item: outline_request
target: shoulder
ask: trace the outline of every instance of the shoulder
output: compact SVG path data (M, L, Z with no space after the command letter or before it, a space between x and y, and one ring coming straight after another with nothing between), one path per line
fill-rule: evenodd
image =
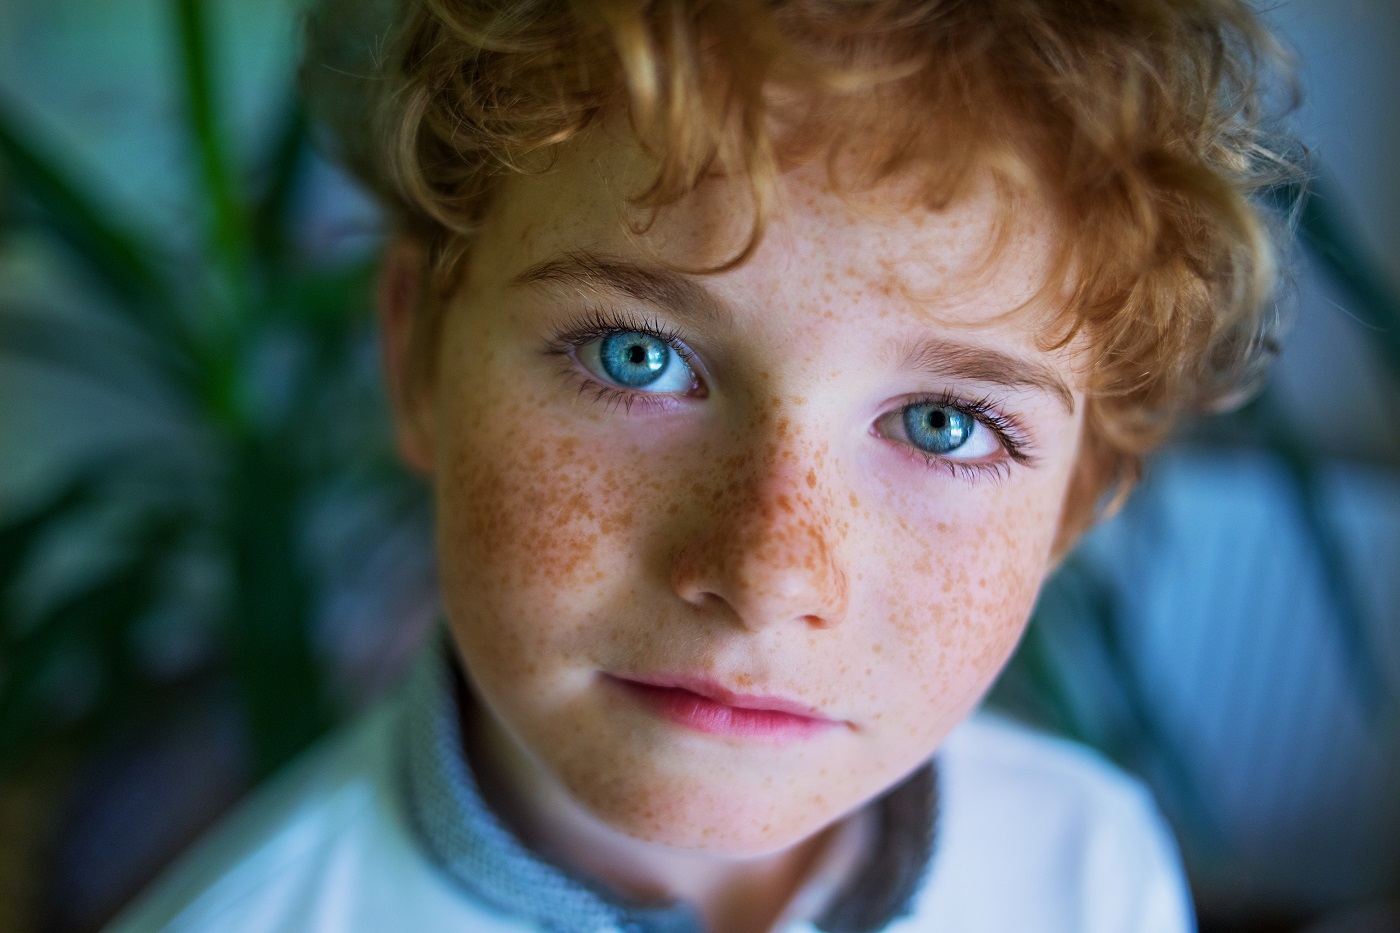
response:
M1077 933L1177 933L1194 928L1189 899L1174 842L1147 789L1090 750L987 714L979 714L956 729L940 751L940 816L938 849L914 918L936 918L940 927L969 930L1073 931Z
M399 813L394 790L394 739L402 709L389 699L312 748L288 770L260 789L116 920L107 933L314 933L333 930L436 929L510 930L457 894L416 848Z

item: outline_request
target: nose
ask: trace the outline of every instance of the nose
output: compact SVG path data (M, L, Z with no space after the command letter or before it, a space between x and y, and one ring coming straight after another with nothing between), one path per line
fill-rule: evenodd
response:
M673 559L671 581L675 593L695 607L713 609L722 603L741 625L756 631L773 625L797 625L810 628L826 628L841 623L847 612L849 585L840 546L847 524L834 506L829 482L822 482L820 465L802 462L793 446L785 445L747 458L729 474L720 476L713 490L702 483L695 489L706 499L698 505L704 519L691 532Z

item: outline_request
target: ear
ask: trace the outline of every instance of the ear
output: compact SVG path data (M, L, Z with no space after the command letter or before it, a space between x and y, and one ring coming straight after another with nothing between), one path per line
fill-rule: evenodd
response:
M396 448L404 465L425 476L432 474L434 461L432 387L418 370L425 363L415 351L415 329L420 326L426 275L426 249L417 238L400 233L387 246L383 256L377 290L382 368L393 416Z

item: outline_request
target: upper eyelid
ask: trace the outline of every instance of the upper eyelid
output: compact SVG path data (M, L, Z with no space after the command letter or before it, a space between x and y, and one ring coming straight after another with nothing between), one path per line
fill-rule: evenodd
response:
M679 329L662 323L659 319L650 315L635 315L631 312L619 312L594 305L586 305L556 331L557 339L582 342L586 339L604 336L615 333L637 332L651 335L672 345L678 344L688 350L688 346Z
M663 341L681 356L682 360L695 372L696 354L690 347L678 329L666 325L651 316L633 318L629 312L625 317L619 317L617 312L596 306L587 306L580 315L572 318L557 330L551 343L566 343L574 352L592 340L619 333L643 333Z

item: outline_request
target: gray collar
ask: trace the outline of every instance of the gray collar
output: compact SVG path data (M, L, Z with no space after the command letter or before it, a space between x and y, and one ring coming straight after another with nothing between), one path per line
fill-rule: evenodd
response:
M401 789L410 828L432 862L471 897L501 912L555 933L600 933L611 929L640 933L700 933L698 912L684 903L659 907L635 905L600 885L549 862L526 847L483 801L462 747L457 698L460 677L450 649L441 644L419 663L409 680L399 768ZM937 770L931 762L873 802L875 833L873 853L840 890L815 924L827 933L872 933L906 914L929 869L935 846L938 796Z

